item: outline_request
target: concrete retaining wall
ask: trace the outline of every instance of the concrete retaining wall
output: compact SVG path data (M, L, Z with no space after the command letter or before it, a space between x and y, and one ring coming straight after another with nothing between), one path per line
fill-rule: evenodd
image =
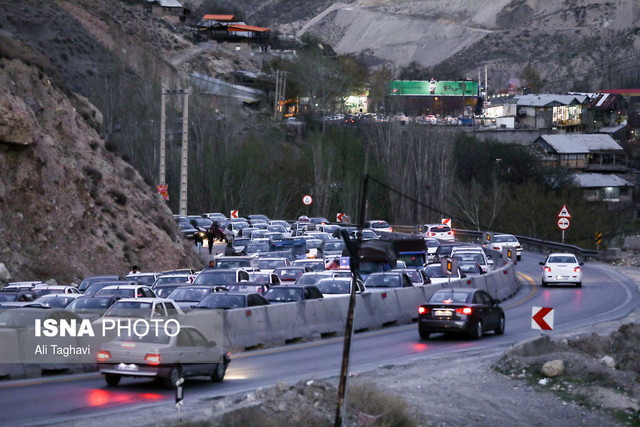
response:
M321 337L343 335L345 329L348 306L348 296L337 298L328 298L296 303L282 303L263 307L253 308L250 322L246 317L246 309L225 310L225 340L233 353L260 346L274 346L296 341L317 339ZM356 309L353 327L355 331L373 330L396 324L409 324L417 318L417 309L423 302L427 301L436 290L451 287L471 287L485 290L495 298L503 300L515 294L521 288L517 278L514 264L509 262L503 266L501 258L495 258L495 270L485 275L457 280L447 283L417 287L368 292L356 296Z

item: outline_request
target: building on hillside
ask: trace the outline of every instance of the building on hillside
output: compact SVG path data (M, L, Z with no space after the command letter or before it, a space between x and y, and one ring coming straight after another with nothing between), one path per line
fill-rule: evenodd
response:
M565 167L571 170L583 172L626 172L628 161L625 151L611 136L603 134L575 134L568 134L541 135L534 143L545 156L549 165Z
M206 14L203 18L197 25L199 34L205 34L206 39L229 43L244 43L252 45L259 46L261 50L267 51L271 43L271 29L248 25L245 22L237 20L234 15Z
M508 105L504 114L506 116L514 115L518 118L519 128L540 129L557 129L567 132L578 132L583 130L585 125L583 112L586 108L590 98L586 95L539 94L539 95L528 94L530 95L519 95L514 97L512 103Z
M576 186L582 189L583 199L590 201L595 201L611 203L622 203L631 202L633 198L632 196L633 192L634 184L614 174L588 173L580 173L574 175L574 182Z
M628 159L624 150L611 136L604 134L583 134L574 133L570 134L541 135L533 144L543 155L543 162L550 167L564 167L570 170L573 174L574 181L576 186L583 189L583 195L586 200L609 202L632 202L632 197L636 172L628 167Z
M144 7L146 11L164 19L168 21L177 22L184 22L186 18L186 15L189 15L189 9L185 9L179 0L149 0L145 3Z
M595 130L605 127L613 126L620 123L624 120L622 111L623 105L623 100L621 95L608 93L598 93L588 102L587 109L590 114L589 118L593 125Z
M387 114L402 113L411 117L432 116L441 119L447 116L462 118L472 118L478 104L478 82L470 80L450 81L433 80L393 80L390 85L386 102L388 110Z

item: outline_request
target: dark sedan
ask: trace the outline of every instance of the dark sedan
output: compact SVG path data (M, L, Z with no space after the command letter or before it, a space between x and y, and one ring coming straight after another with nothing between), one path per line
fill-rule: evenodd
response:
M494 330L497 335L503 335L505 328L505 318L503 310L498 304L499 300L493 298L484 290L469 288L450 288L436 291L426 304L421 305L418 310L418 326L419 334L422 339L428 339L431 333L465 333L476 339L480 339L486 331Z
M262 296L257 293L233 292L217 292L208 295L194 308L199 309L228 309L254 307L256 306L269 305L269 302Z

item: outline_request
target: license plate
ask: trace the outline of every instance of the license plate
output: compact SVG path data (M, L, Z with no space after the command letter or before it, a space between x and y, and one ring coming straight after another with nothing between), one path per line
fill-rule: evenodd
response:
M434 315L436 316L445 317L449 317L452 315L452 311L450 310L434 310Z
M137 371L139 370L138 366L134 364L129 364L121 363L117 365L117 369L119 370L128 371Z
M556 280L564 280L569 279L569 276L556 276Z

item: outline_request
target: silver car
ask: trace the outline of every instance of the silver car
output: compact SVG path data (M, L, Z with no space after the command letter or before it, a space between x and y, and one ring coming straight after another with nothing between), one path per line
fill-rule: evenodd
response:
M103 374L108 385L114 386L118 385L122 377L136 377L161 379L165 387L172 388L176 386L176 381L182 377L209 376L213 382L221 382L225 375L230 359L228 354L214 342L208 341L195 327L182 325L179 329L179 333L175 334L176 330L170 330L167 334L162 327L159 334L149 333L139 336L135 334L119 337L102 345L97 357L99 370Z

